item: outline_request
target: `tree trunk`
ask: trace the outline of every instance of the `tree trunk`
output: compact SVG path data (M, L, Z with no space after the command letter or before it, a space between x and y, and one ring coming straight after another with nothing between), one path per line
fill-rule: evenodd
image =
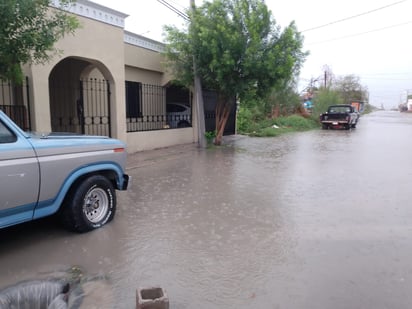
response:
M276 105L272 107L271 118L274 119L278 118L279 116L279 106L277 103Z
M225 96L220 94L218 94L218 98L216 108L216 130L215 145L221 145L224 131L227 121L229 117L233 102Z

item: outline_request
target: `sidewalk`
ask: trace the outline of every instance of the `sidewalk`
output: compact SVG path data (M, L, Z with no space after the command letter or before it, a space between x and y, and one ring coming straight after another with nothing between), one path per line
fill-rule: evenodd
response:
M151 150L132 153L128 154L127 162L126 166L126 170L129 170L141 167L155 164L160 161L177 159L188 155L199 150L199 145L196 143L192 143L190 144L185 144Z

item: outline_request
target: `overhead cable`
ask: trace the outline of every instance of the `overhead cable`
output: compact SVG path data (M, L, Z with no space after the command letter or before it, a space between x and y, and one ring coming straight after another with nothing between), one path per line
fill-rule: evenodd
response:
M171 3L176 7L180 7L180 11L184 11L187 10L187 6L185 6L181 4L177 1L173 0L170 0L167 2Z
M305 32L314 30L332 25L338 23L349 20L355 18L365 15L393 6L401 3L406 1L408 0L402 0L397 2L381 7L355 15L338 20L322 25L311 28L302 31L300 32Z
M312 45L326 43L333 41L350 38L353 37L381 31L389 29L406 25L412 23L412 20L402 23L398 24L372 30L360 33L358 33L341 37L337 38L330 39L328 40L309 43L306 45Z
M157 0L157 1L165 6L178 15L187 21L191 20L190 19L189 16L185 13L181 11L171 4L165 0Z

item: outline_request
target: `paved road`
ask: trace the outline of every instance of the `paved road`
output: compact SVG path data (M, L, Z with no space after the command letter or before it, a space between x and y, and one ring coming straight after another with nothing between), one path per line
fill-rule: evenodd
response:
M172 308L222 309L263 308L302 309L409 308L412 303L412 210L409 192L412 186L412 142L412 114L393 112L377 112L362 117L356 129L349 131L318 130L272 138L227 137L222 148L202 150L190 145L140 153L130 156L127 172L133 176L133 189L119 194L119 208L114 222L95 232L79 235L66 232L52 220L45 220L0 231L0 288L26 279L66 275L75 264L76 275L82 277L84 308L121 308L134 308L136 287L162 286L167 291Z

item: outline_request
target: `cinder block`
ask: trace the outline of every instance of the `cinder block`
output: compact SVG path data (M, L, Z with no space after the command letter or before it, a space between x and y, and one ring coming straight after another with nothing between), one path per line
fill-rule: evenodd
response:
M136 302L137 304L136 309L169 309L169 301L166 292L162 288L158 287L153 287L149 288L141 288L137 289L136 296Z

